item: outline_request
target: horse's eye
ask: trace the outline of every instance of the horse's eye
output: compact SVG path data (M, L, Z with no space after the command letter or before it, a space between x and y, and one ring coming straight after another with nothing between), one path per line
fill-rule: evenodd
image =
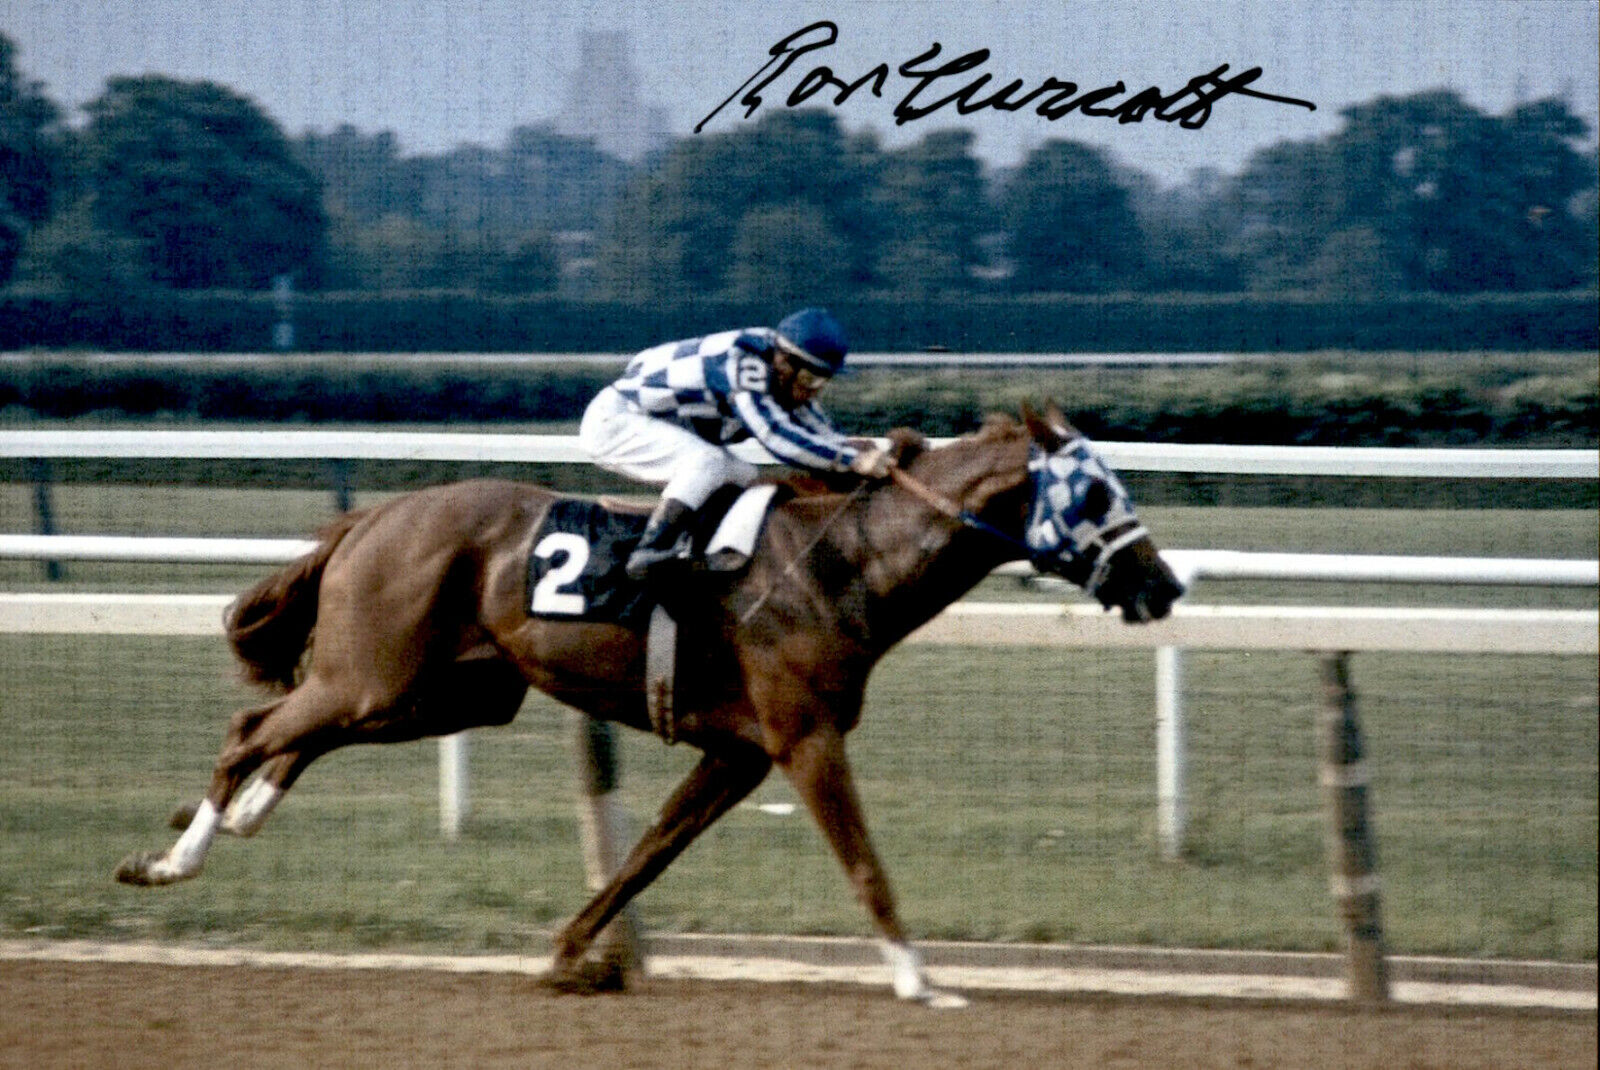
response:
M1094 479L1085 494L1082 507L1082 515L1087 518L1097 520L1103 518L1111 507L1111 494L1108 486L1103 480Z

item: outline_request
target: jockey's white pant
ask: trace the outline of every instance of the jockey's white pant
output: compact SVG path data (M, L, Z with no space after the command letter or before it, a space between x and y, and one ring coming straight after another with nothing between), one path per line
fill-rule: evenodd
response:
M726 448L708 442L679 425L642 413L611 387L605 389L588 405L579 428L579 444L603 469L663 488L663 497L675 499L694 509L699 509L716 489L729 483L748 487L758 477L757 467L733 456Z

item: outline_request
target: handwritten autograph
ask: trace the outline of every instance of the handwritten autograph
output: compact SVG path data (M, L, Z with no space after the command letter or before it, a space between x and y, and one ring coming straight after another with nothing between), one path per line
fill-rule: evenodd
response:
M951 104L964 116L987 108L1014 113L1037 101L1036 114L1054 122L1075 111L1084 116L1114 118L1120 123L1137 123L1148 117L1189 129L1201 129L1210 118L1214 103L1232 94L1315 110L1315 103L1247 88L1263 74L1257 66L1225 79L1228 63L1190 79L1184 87L1168 95L1154 85L1112 105L1111 100L1128 92L1123 82L1079 92L1078 84L1050 77L1019 97L1026 84L1019 78L981 97L994 76L984 72L943 97L930 99L936 83L955 84L950 80L985 64L991 55L989 49L977 49L933 67L943 48L937 41L930 48L896 68L900 76L915 82L894 107L896 126L918 120ZM769 60L693 128L697 134L736 97L749 118L765 103L762 94L804 55L834 45L838 38L838 25L823 19L781 39L768 50ZM792 108L827 90L836 90L831 101L839 106L864 87L881 99L890 77L889 65L882 62L852 82L841 79L829 66L817 64L794 85L784 103Z

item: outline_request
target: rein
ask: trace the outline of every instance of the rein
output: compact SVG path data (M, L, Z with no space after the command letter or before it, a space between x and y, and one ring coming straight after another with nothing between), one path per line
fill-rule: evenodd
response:
M770 584L747 610L739 616L738 624L744 625L763 607L780 585L792 578L797 568L815 548L837 519L860 498L870 484L864 481L859 484L829 516L799 553L792 558L782 573Z
M890 473L895 481L943 516L972 529L989 534L1022 551L1024 555L1032 558L1033 554L1025 543L999 530L895 465L890 468ZM794 556L780 575L739 618L739 624L745 624L764 606L779 586L791 578L798 567L815 548L836 520L864 494L871 484L863 480L829 516L802 550Z
M1036 556L1024 542L996 528L938 491L934 490L897 466L890 469L894 481L942 515L969 528L986 533L1020 550L1031 560Z

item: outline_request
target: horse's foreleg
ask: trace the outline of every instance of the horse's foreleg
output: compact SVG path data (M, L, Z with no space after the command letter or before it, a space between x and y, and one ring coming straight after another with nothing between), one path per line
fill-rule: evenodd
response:
M771 764L765 753L752 749L723 755L706 754L665 804L657 822L648 829L608 883L555 937L553 961L547 983L565 991L597 988L580 963L596 936L634 896L646 887L704 830L746 796L765 778Z
M868 909L883 939L883 953L891 971L896 996L942 1008L965 1007L966 1001L958 995L937 991L928 984L919 952L910 944L899 921L887 875L870 842L861 805L847 759L842 736L830 725L822 726L797 743L782 760L782 769L819 825L843 867L860 901Z

